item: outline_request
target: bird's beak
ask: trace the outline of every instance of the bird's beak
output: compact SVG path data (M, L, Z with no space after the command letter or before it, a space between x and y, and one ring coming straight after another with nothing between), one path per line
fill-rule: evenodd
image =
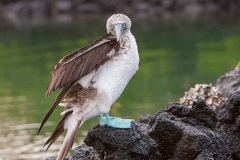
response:
M116 35L117 41L119 41L119 39L122 33L123 29L123 24L122 23L118 23L114 25L114 27Z

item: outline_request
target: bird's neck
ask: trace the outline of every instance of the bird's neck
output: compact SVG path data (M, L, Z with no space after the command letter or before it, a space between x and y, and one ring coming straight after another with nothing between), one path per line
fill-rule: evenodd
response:
M120 47L119 45L119 50L123 50L136 49L137 45L134 37L131 33L132 32L128 32L126 33L120 37L119 41Z
M127 32L125 33L121 36L119 40L120 44L124 44L122 43L127 42L129 41L131 36L134 36L130 33L132 32Z

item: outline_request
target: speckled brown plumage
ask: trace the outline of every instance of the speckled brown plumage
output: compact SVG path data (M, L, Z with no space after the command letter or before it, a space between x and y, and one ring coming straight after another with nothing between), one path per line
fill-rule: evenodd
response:
M79 83L75 83L69 90L66 95L64 99L64 102L67 103L78 103L79 105L83 105L86 100L89 99L94 98L94 95L95 97L97 91L95 90L97 89L91 88L83 88Z

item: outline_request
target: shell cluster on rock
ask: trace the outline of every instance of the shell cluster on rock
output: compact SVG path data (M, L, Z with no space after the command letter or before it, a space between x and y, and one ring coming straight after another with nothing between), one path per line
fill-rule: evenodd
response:
M212 84L197 84L196 83L195 88L190 88L190 89L187 93L186 91L184 97L179 99L179 102L187 106L188 107L192 108L192 106L193 102L199 100L203 100L210 106L215 110L221 105L224 103L225 99L223 95L218 90L215 86L212 86Z

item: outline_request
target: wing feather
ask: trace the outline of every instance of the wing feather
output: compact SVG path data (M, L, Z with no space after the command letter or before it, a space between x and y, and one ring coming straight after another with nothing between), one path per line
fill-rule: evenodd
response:
M52 78L49 84L47 89L46 96L47 96L52 92L57 89L62 89L58 96L57 97L54 103L44 118L39 129L38 134L56 107L68 91L75 82L80 79L84 76L96 70L102 65L110 58L108 55L111 50L115 49L116 52L118 49L119 44L116 40L112 34L108 34L88 45L62 58L59 62L55 67L54 71L52 73Z
M95 70L98 66L104 64L104 63L108 57L109 52L114 49L116 49L116 43L118 43L112 34L108 34L86 46L62 58L58 64L56 65L54 70L52 73L52 78L48 86L46 94L47 96L52 92L58 89L62 88L71 83L75 82L80 79L84 76L90 73Z

